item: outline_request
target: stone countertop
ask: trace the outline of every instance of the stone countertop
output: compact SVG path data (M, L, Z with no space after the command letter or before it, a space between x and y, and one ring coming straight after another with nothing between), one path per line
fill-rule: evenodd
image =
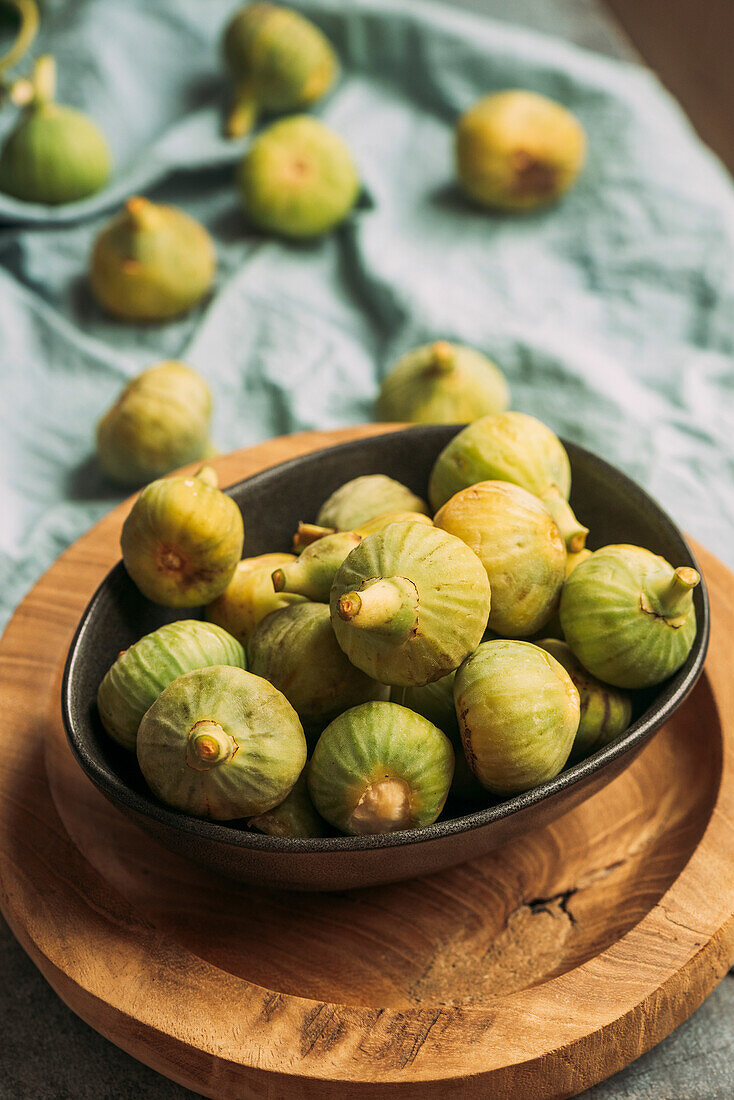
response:
M0 917L0 1032L0 1099L5 1100L139 1100L180 1100L197 1095L171 1082L128 1056L86 1025L63 1004L20 947ZM690 1019L664 1041L620 1073L583 1094L585 1100L729 1100L734 1094L734 978L730 974ZM623 59L634 56L633 48L597 0L515 0L511 6L503 0L458 0L461 6L564 37L586 47Z

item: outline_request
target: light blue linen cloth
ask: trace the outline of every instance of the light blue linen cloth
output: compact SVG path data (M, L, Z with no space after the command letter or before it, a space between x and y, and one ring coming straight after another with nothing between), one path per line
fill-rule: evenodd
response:
M615 462L648 488L688 531L734 565L734 189L728 174L696 137L681 111L650 73L536 34L415 0L323 0L295 5L327 30L345 66L340 83L317 110L352 146L368 198L347 224L327 239L301 246L264 238L247 227L232 176L244 146L220 136L225 87L217 55L221 29L236 5L229 0L49 0L36 52L51 51L60 63L60 99L91 112L110 137L118 172L105 192L73 207L51 210L0 198L0 623L58 553L124 495L103 482L91 460L95 422L127 379L161 357L181 357L208 378L216 401L214 440L225 451L285 432L370 420L379 379L396 356L416 343L442 336L475 345L497 360L509 378L515 408L535 414L565 435ZM452 124L460 111L487 91L520 86L549 94L578 114L590 137L589 163L578 185L557 208L515 218L482 212L464 204L453 185ZM103 317L89 296L83 273L93 236L125 197L143 190L156 200L179 204L206 224L216 240L220 264L214 295L185 319L162 326L125 326Z

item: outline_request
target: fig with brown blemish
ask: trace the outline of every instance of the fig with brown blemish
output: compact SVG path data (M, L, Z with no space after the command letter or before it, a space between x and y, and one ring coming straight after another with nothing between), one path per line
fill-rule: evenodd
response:
M496 795L507 796L531 789L553 778L562 770L572 749L580 718L580 695L568 673L556 659L540 647L525 641L497 639L482 643L457 671L454 683L454 699L467 759L481 785Z
M620 688L638 688L654 686L668 678L685 663L694 642L697 628L693 592L701 580L696 570L687 566L675 568L663 558L641 547L620 544L603 547L576 566L563 588L560 607L560 621L565 639L582 665L600 680Z
M482 97L459 118L455 132L456 163L460 184L469 197L482 206L516 212L532 210L555 202L574 184L583 167L586 155L586 137L581 123L567 108L547 97L527 90L509 90Z
M244 527L241 512L235 501L218 489L216 473L211 467L204 467L194 476L177 476L155 480L141 491L123 525L121 536L121 547L124 564L133 581L147 598L164 606L182 608L198 606L212 601L226 589L241 557L244 538Z

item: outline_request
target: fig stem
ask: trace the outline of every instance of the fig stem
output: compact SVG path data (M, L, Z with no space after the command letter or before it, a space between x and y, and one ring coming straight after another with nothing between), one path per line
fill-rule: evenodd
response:
M37 58L34 64L32 76L33 94L33 102L38 104L48 103L54 100L56 92L56 64L54 58L50 55L42 55Z
M212 466L204 465L195 473L195 479L215 488L218 488L218 475Z
M365 789L349 819L350 830L357 835L362 835L389 832L409 828L411 819L410 789L405 781L399 777L386 775L383 779L370 783Z
M584 549L588 533L588 529L578 521L569 503L564 498L556 488L540 497L550 512L558 528L569 553L577 553Z
M298 560L281 566L271 574L275 592L285 591L292 594L301 595L314 602L328 602L335 575L348 554L362 540L356 533L346 531L326 536L310 546L305 548Z
M273 590L278 593L285 592L303 596L313 602L328 602L328 593L325 589L323 570L317 571L308 568L305 562L297 561L289 565L279 568L272 573ZM330 578L327 587L330 591L331 583Z
M250 85L246 83L241 83L236 86L233 102L227 118L225 131L228 138L233 139L242 137L249 133L253 126L258 112L258 106L256 97Z
M692 590L700 583L700 576L696 570L690 567L677 567L671 577L657 575L645 581L645 592L653 612L669 620L674 620L683 616L690 610L692 599Z
M37 33L40 21L38 8L35 0L9 0L17 10L20 18L20 25L15 40L6 54L0 60L0 73L15 66L26 54Z
M125 202L125 209L137 229L142 230L154 230L160 222L160 212L155 205L143 196L132 196Z
M206 771L229 761L234 755L237 750L237 742L215 721L207 719L196 722L189 733L186 752L186 762L188 766L198 771Z
M337 529L333 527L324 527L314 524L299 522L298 528L293 538L293 552L297 554L310 545L325 536L336 533Z
M337 609L339 616L345 621L359 628L378 631L407 638L416 629L418 622L418 595L414 584L406 578L394 577L377 580L358 591L343 594L338 600Z
M455 355L453 346L446 340L435 341L431 348L430 371L440 374L447 374L453 371L455 364Z

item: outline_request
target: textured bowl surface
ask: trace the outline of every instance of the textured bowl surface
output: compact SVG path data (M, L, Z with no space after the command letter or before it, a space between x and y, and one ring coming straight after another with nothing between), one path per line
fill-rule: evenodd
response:
M138 591L120 562L112 569L86 608L70 650L63 683L62 708L67 737L78 761L94 784L119 808L164 845L220 873L247 882L276 887L317 890L340 889L397 881L437 870L480 855L529 830L545 824L593 794L625 769L648 739L684 701L702 671L709 636L709 613L705 581L694 592L699 629L691 654L682 669L662 686L639 696L634 724L618 740L541 786L517 796L474 809L449 804L440 820L428 828L380 836L303 839L274 838L248 831L245 823L215 824L164 807L148 791L133 756L118 748L105 734L96 711L96 688L119 652L166 621L184 616L150 604ZM247 556L289 548L298 520L313 520L323 500L345 480L364 474L385 472L424 496L432 463L458 427L422 426L350 442L289 461L240 482L227 490L241 506L245 519ZM641 488L605 461L575 445L566 443L573 471L572 507L591 532L588 543L592 549L613 542L637 543L667 558L672 564L699 567L692 550L675 524Z

